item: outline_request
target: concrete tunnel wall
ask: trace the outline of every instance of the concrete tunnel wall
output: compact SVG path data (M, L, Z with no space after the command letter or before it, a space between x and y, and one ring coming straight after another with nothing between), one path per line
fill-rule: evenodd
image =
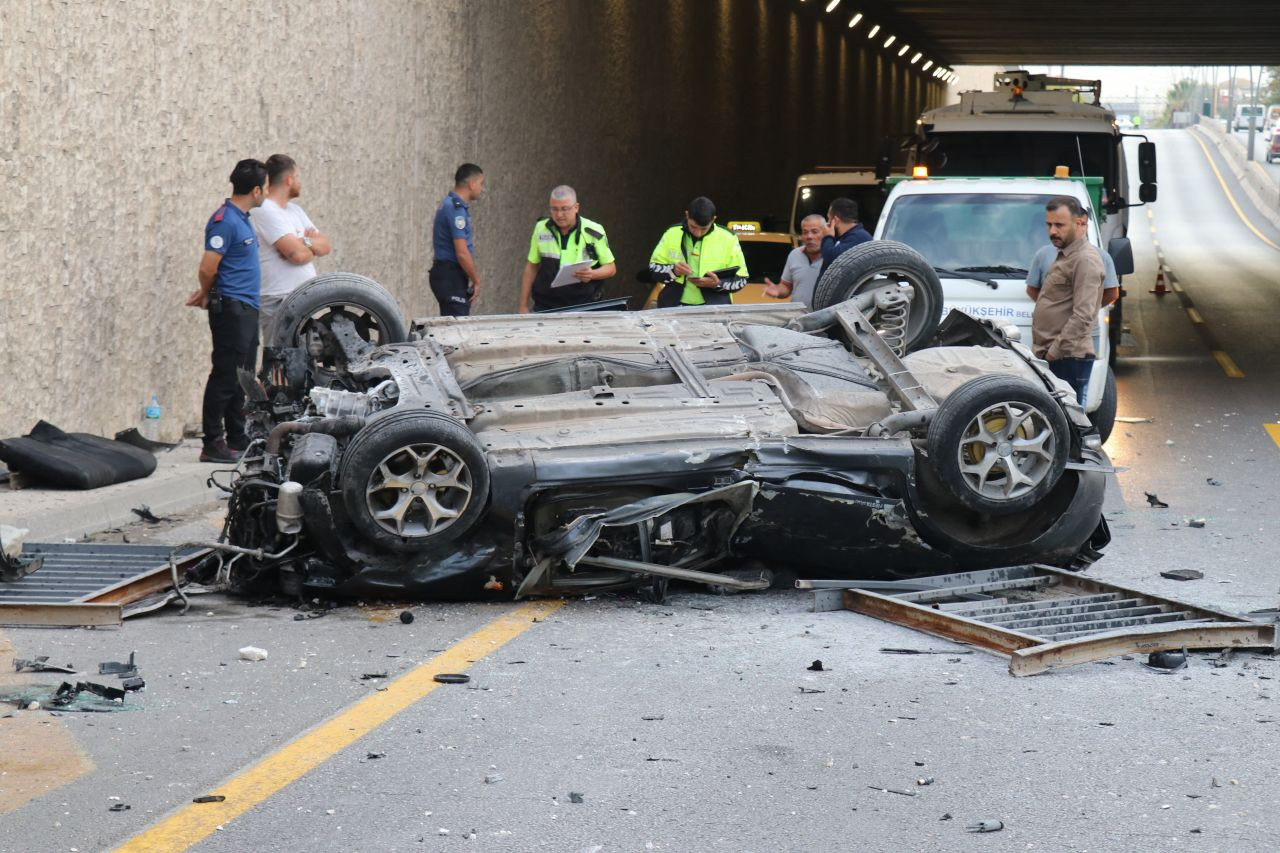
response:
M916 114L943 98L943 88L890 53L791 0L327 0L316 2L174 4L158 0L82 3L14 0L0 19L0 171L5 176L0 225L0 437L24 434L41 417L69 430L109 434L135 424L152 392L161 397L167 438L198 424L210 344L205 314L182 304L194 289L204 223L229 190L226 177L237 158L287 152L298 160L305 184L301 204L336 246L318 269L361 272L388 286L411 317L437 313L427 284L432 216L458 162L478 161L488 175L488 195L474 207L482 288L479 312L513 311L530 230L556 183L577 187L585 214L606 224L620 269L605 295L639 293L634 277L664 227L678 220L689 198L707 193L726 218L786 217L796 174L820 163L869 164L882 134L907 132Z

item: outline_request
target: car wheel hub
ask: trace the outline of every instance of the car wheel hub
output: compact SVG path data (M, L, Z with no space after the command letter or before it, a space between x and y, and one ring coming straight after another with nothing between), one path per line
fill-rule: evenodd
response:
M959 444L958 453L961 473L968 487L982 496L996 500L1007 500L1019 497L1035 489L1052 473L1057 440L1049 418L1035 406L1020 402L1000 402L985 408L968 425Z
M472 494L472 474L466 463L449 448L435 444L414 444L397 449L388 455L373 469L366 488L366 505L373 520L385 530L398 536L409 538L424 538L441 532L457 520L467 508Z

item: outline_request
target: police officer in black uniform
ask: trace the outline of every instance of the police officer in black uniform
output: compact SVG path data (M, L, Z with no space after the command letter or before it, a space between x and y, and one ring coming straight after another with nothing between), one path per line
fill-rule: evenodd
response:
M473 232L469 205L483 194L485 177L480 167L466 162L455 171L455 186L442 201L436 212L433 228L433 242L434 262L429 272L429 284L439 304L441 316L468 316L472 305L478 296L480 281L475 265Z

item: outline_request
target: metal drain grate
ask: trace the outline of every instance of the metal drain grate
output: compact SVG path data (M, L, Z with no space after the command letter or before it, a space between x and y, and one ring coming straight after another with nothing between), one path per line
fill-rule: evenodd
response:
M1187 648L1274 648L1275 626L1254 622L1238 616L1132 590L1048 566L1028 565L891 582L801 581L796 585L816 589L815 610L848 609L933 634L1010 655L1010 673L1027 676L1052 668L1128 653Z
M119 624L122 618L122 606L171 586L168 565L172 547L161 545L100 544L96 543L56 544L30 543L23 548L23 557L40 558L43 562L39 569L16 581L0 583L0 625L58 625ZM179 552L177 557L182 567L203 553L202 549L189 548Z

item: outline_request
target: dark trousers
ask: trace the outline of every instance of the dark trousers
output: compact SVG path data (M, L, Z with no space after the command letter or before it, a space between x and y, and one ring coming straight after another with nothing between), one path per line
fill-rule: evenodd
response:
M1068 382L1077 393L1078 401L1081 406L1085 405L1088 383L1094 360L1090 358L1083 358L1067 357L1048 362L1049 368L1054 375Z
M242 447L245 434L245 396L239 383L238 370L242 368L252 373L255 365L259 337L257 309L236 299L221 297L220 306L211 307L208 318L212 337L212 364L203 399L203 430L205 443L210 444L223 437Z
M429 285L439 304L441 316L469 316L471 307L470 298L472 294L468 278L460 265L454 261L436 260L429 272Z

